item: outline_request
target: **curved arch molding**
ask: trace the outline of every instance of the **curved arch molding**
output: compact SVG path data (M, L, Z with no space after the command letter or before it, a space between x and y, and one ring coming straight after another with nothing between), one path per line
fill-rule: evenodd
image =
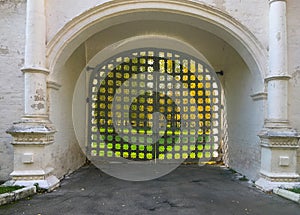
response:
M168 0L130 0L128 1L112 1L99 5L81 14L70 21L51 39L47 45L47 58L48 68L52 71L62 65L75 50L76 48L94 34L110 26L127 22L134 20L151 20L174 21L194 26L198 28L203 29L221 38L233 47L237 51L247 64L251 72L258 74L263 82L267 69L267 52L254 35L244 26L228 14L216 9L198 2L187 0L174 1ZM147 12L155 12L151 18L151 13L145 16Z

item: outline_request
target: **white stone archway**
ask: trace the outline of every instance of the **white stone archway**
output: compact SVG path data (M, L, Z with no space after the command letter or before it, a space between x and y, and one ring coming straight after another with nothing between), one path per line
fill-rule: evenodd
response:
M56 71L56 67L65 61L77 47L91 36L107 27L136 20L147 20L172 21L176 20L176 22L193 26L220 36L225 41L237 50L249 67L255 72L260 73L263 79L267 72L268 60L266 51L260 43L250 31L240 23L228 15L207 5L188 0L176 1L146 1L109 2L91 9L76 17L71 21L51 39L47 45L47 66L52 71Z
M85 43L94 37L103 39L97 48L101 50L107 46L123 39L121 34L104 40L102 36L124 25L132 23L139 24L145 22L159 23L159 22L176 24L182 26L188 26L187 29L198 31L191 40L187 34L177 34L173 30L165 31L158 26L156 30L163 34L178 37L193 46L197 45L195 37L200 36L199 32L205 32L206 35L213 36L215 41L223 40L231 51L238 54L240 64L248 70L253 82L253 91L245 93L261 103L256 107L261 108L263 113L263 101L266 97L265 82L268 66L267 52L251 32L237 21L227 14L206 5L187 0L175 1L111 1L95 7L74 18L61 29L49 42L45 48L46 35L40 33L39 28L43 28L44 23L40 18L45 16L39 11L44 11L44 4L31 0L28 4L28 21L27 27L28 33L26 59L24 70L26 82L25 118L22 123L10 129L10 133L15 137L15 164L13 176L18 180L47 180L52 174L53 166L51 166L52 158L43 155L44 151L36 153L35 145L29 139L20 143L19 134L27 137L29 133L39 136L41 140L37 145L42 145L45 149L49 144L52 149L53 137L55 130L50 126L49 112L33 110L29 98L34 96L38 87L46 91L46 78L48 82L48 87L50 102L43 100L44 107L50 106L50 110L57 108L51 99L53 98L51 90L57 90L65 84L61 82L61 74L68 62L76 53L81 57L86 58L81 62L83 66L91 56L85 55ZM298 178L293 166L290 174L281 175L275 179L286 181L286 176L290 180ZM42 166L36 166L32 159L34 153L40 159L45 159ZM262 112L253 126L259 126L264 117ZM255 130L251 129L249 139L256 135ZM150 33L146 31L135 31L140 35ZM33 86L34 80L39 80L40 86ZM61 176L66 170L62 168L61 172L54 174ZM215 69L219 69L217 64L212 63ZM54 186L52 182L47 182L49 187ZM26 164L22 160L30 160ZM60 129L59 133L67 132ZM272 158L266 158L268 163ZM268 77L268 80L273 80L272 77ZM140 29L140 25L134 29ZM253 142L259 142L254 138ZM264 135L263 139L269 138ZM248 121L246 116L244 122ZM24 151L24 144L27 149ZM127 35L128 38L133 35ZM289 160L282 158L284 161Z

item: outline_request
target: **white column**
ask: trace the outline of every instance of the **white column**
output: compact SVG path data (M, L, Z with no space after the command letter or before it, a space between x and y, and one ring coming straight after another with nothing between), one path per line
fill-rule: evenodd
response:
M287 75L287 39L286 16L286 0L270 0L269 21L269 61L270 75L280 76L283 75Z
M31 185L38 183L40 187L47 189L51 189L58 185L59 181L56 177L52 175L53 168L52 167L51 152L48 147L54 142L54 136L55 130L49 120L47 108L47 75L50 73L46 67L46 28L45 5L44 0L27 0L26 38L25 51L25 61L22 70L24 74L24 89L25 93L24 100L24 115L20 122L14 124L7 132L13 136L14 156L14 170L11 175L16 185Z
M288 76L287 57L287 39L286 16L286 1L282 0L270 0L269 23L269 73L266 79L268 86L268 106L267 127L288 127L288 81L290 77Z
M299 134L289 126L288 115L288 82L290 78L288 74L287 38L286 5L286 0L269 0L270 5L269 18L269 73L266 79L268 90L268 108L264 128L259 135L261 148L261 177L256 183L257 186L265 190L270 190L278 186L292 187L298 183L299 175L297 172L297 150L299 147Z
M36 118L47 118L47 92L46 79L49 72L46 68L45 63L46 59L45 54L46 44L46 26L45 9L44 0L28 0L27 3L26 35L25 53L25 57L24 68L21 70L24 72L25 86L25 108L24 112L25 114L25 118L35 119Z

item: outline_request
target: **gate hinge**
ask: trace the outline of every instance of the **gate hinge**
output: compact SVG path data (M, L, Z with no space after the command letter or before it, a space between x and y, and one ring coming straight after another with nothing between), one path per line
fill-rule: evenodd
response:
M88 66L86 68L87 71L92 71L96 68L94 67L92 67Z

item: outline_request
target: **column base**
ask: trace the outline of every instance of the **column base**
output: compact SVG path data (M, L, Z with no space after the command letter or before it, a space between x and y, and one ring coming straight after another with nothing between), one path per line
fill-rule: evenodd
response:
M59 187L60 183L59 179L55 176L53 175L51 175L42 180L13 180L8 183L12 185L25 186L35 186L38 184L39 187L48 191L48 192L53 190L58 187Z
M262 170L260 171L261 175L261 178L263 178L269 181L274 182L300 182L299 179L299 174L295 173L289 172L276 173L268 172Z
M45 145L52 144L54 141L54 134L56 131L54 127L50 121L48 119L44 118L37 118L39 119L31 118L24 118L19 122L17 122L12 125L6 132L13 136L13 140L12 144L15 145L27 145L38 144Z
M300 182L293 182L275 181L270 181L264 178L259 178L255 183L256 187L264 191L269 192L276 188L284 188L288 189L300 186Z
M52 191L54 189L59 186L59 179L55 176L50 173L54 170L50 168L46 170L26 170L14 171L10 174L12 177L12 185L27 186L33 186L37 184L38 184L39 187L48 191Z
M264 128L259 135L261 142L260 141L261 151L261 162L260 179L255 182L256 186L261 189L265 191L270 191L277 187L290 188L297 186L300 186L299 175L297 172L297 151L299 147L299 134L295 130L287 128L277 129L279 128Z
M264 124L266 125L264 127L268 129L279 129L288 130L286 129L290 130L292 129L290 125L289 126L289 121L287 120L270 119L266 119Z
M57 177L52 174L53 170L52 165L52 157L49 149L50 145L54 143L54 135L56 131L51 122L45 117L36 118L34 117L30 118L24 117L21 121L13 124L6 132L12 135L13 139L12 145L14 146L14 171L11 173L13 185L30 186L37 184L41 188L50 191L59 186L59 181Z

